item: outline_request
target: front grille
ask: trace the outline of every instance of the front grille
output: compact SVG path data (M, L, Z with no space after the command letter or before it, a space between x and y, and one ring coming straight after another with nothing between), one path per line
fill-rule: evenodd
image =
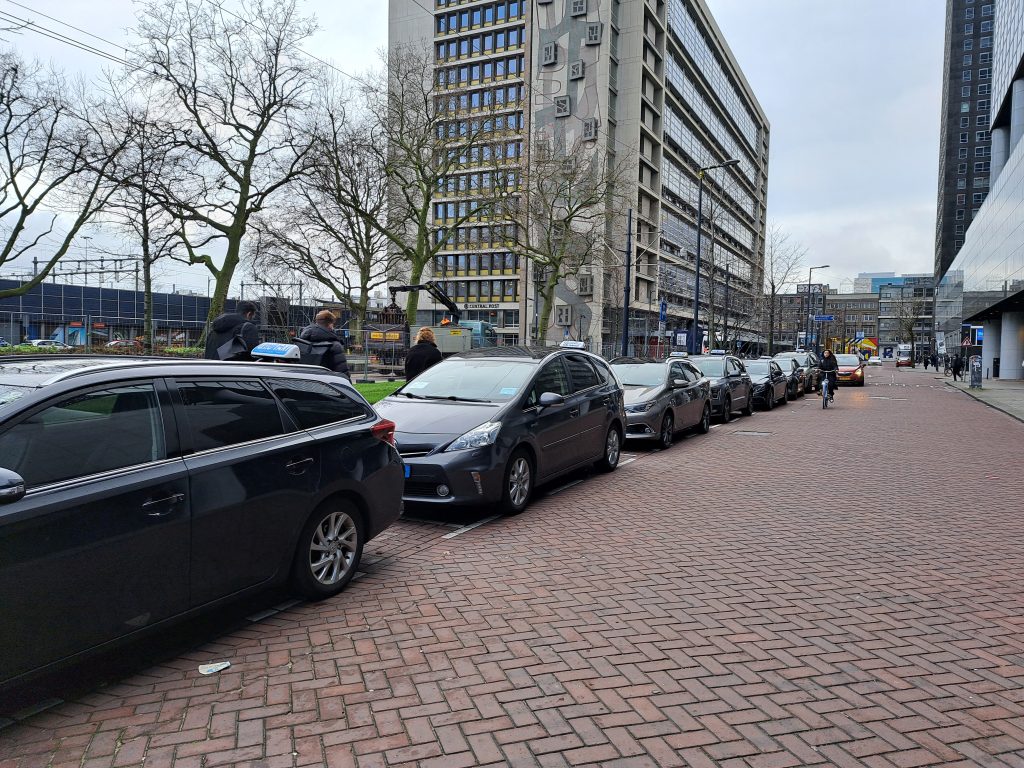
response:
M436 489L440 482L406 480L404 488L404 495L411 497L438 498Z
M400 455L403 459L410 458L417 458L427 456L429 453L429 451L399 451Z

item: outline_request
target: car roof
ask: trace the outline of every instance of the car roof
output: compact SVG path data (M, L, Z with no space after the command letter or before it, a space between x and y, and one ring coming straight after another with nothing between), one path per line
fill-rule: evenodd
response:
M660 359L636 357L631 357L627 356L623 357L619 356L609 361L609 365L630 365L653 364L662 365L679 360L679 358L665 359Z
M0 356L0 382L19 386L40 387L93 373L124 371L134 374L145 373L152 375L261 375L285 373L322 374L331 372L316 366L296 364L262 363L234 361L230 362L198 359L186 359L136 356L68 355L48 355L33 355Z
M502 359L517 358L525 362L538 362L560 353L566 354L571 353L581 353L604 361L600 357L586 350L582 349L555 347L498 346L477 348L451 355L448 359L477 359L498 358Z

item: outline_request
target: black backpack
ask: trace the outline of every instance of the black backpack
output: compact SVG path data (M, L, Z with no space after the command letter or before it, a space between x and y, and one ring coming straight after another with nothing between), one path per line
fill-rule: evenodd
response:
M333 342L328 341L314 342L297 337L293 341L295 345L299 348L300 356L300 362L304 364L321 366L329 369L333 369L333 351L332 353Z

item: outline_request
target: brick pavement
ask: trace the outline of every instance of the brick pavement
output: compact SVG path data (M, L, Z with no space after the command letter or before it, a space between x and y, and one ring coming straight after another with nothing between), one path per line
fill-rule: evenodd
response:
M764 768L806 765L867 766L1024 766L1024 537L1020 524L1021 424L924 375L872 370L869 387L841 390L837 407L824 413L815 397L724 426L543 499L518 518L502 518L446 541L450 527L404 520L368 548L381 558L339 598L322 604L301 604L129 678L0 731L0 768L51 766L330 766L710 766ZM232 668L212 678L196 673L199 662L230 659Z

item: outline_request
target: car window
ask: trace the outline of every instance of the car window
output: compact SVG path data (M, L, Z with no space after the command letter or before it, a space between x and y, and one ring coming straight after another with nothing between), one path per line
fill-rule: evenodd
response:
M571 391L577 392L597 386L601 383L599 377L591 364L587 358L581 355L570 354L565 356L567 365L570 370L573 390Z
M166 457L165 441L159 403L152 384L140 384L84 393L49 406L0 434L0 465L18 473L29 488L155 461Z
M740 373L742 369L738 363L738 362L733 359L727 359L727 372L731 374L734 373Z
M197 451L208 450L282 434L283 428L277 404L270 392L259 381L197 381L177 383L185 407L186 427L192 439L192 450Z
M565 367L560 359L555 359L546 364L537 374L527 400L527 408L537 405L540 395L546 392L553 392L567 397L570 393L569 381Z
M692 363L686 362L681 364L685 370L689 371L690 375L693 377L694 381L698 381L703 377L703 373L695 366Z
M674 379L680 378L689 383L695 382L698 378L687 367L679 363L676 363L671 366L671 378Z
M598 374L605 384L610 384L617 387L618 383L614 374L610 366L602 360L598 359L596 360L590 359L598 373Z
M276 395L281 399L289 413L302 428L307 429L371 415L368 407L353 398L343 390L318 381L291 379L269 379L267 382Z

